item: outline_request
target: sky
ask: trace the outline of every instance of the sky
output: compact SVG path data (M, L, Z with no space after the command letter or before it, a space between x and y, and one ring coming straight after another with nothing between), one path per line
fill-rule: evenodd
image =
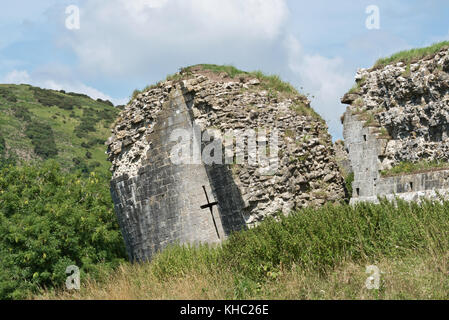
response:
M85 93L94 98L108 99L117 104L126 104L134 90L158 82L183 67L200 63L231 64L245 71L261 70L268 74L276 74L293 84L301 93L309 94L313 107L326 121L334 140L343 138L340 117L347 107L340 103L340 98L352 87L357 69L371 67L378 58L388 56L398 51L424 46L449 39L449 0L388 0L384 1L344 0L337 1L323 0L306 1L296 0L32 0L0 1L0 83L26 83L45 88Z

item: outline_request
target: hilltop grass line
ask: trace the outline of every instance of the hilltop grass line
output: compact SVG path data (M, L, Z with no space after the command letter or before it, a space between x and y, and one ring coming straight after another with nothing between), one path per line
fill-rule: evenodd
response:
M440 50L449 48L449 41L444 41L442 42L436 43L430 46L422 48L417 48L409 50L402 51L392 55L392 56L386 58L382 58L376 61L374 67L376 68L399 62L409 63L426 57L427 56L432 55L440 51Z
M75 294L53 289L41 292L41 297L70 298L148 298L207 298L230 299L277 298L318 298L319 288L345 287L335 282L348 267L359 276L365 271L364 266L379 264L395 272L398 268L412 271L416 268L439 268L432 263L444 261L449 254L449 202L437 202L425 201L421 204L398 201L394 204L383 200L380 205L365 203L355 205L327 205L319 209L307 208L286 216L281 215L266 220L254 229L234 233L219 248L205 245L195 247L174 245L156 256L151 263L137 264L123 264L116 273L99 280L86 281L86 288ZM436 290L429 298L448 298L449 279L444 278L444 270L448 270L447 262L427 285L430 290ZM393 292L389 291L365 292L367 298L395 297L413 297L412 289L407 289L403 292ZM322 297L333 298L352 296L359 297L363 284L351 287L346 294L329 292ZM287 290L288 296L283 295L282 286L294 287L299 291L295 294ZM183 292L175 293L164 285L183 286ZM408 280L420 283L425 281L425 273L421 272L418 277ZM407 277L391 277L392 282L408 282ZM301 287L314 285L306 279L315 279L318 285L313 288ZM142 288L152 287L155 292L147 293ZM289 283L288 279L297 283Z
M8 155L13 156L18 160L35 161L40 161L52 158L58 161L65 170L81 170L85 173L98 169L107 172L110 167L105 151L104 143L110 134L109 128L120 111L108 101L91 99L87 95L68 92L42 89L26 85L9 85L1 84L0 89L0 134L5 140ZM32 129L27 131L27 127Z

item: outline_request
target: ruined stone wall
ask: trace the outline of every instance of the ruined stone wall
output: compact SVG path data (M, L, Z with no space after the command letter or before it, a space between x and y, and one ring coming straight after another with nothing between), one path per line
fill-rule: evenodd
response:
M353 202L365 200L375 200L379 195L391 197L395 194L413 200L418 195L436 196L435 191L446 192L448 171L439 169L431 170L431 173L422 172L414 175L404 175L400 177L383 177L381 172L392 168L402 162L435 161L449 161L449 155L449 49L444 49L434 55L408 63L400 62L367 70L359 70L356 76L357 86L342 98L342 102L350 105L343 117L345 146L356 178L353 185Z
M139 260L150 258L152 254L171 243L214 242L227 237L232 231L253 226L268 216L281 212L288 213L297 208L321 205L328 201L342 201L345 197L344 184L336 163L330 137L325 124L312 110L307 99L299 94L286 94L267 88L263 81L248 75L234 79L197 69L177 75L177 81L165 81L139 95L122 111L113 131L113 135L108 141L109 158L112 163L113 178L111 188L116 210L131 259ZM168 141L169 134L177 127L190 127L196 125L204 132L211 128L225 133L229 130L264 129L269 133L275 129L279 131L278 154L268 151L270 160L278 159L278 168L269 175L264 174L264 168L258 163L252 166L245 157L244 164L174 165L169 157L173 142ZM217 237L209 210L200 209L206 202L203 186L207 189L211 202L217 201L218 205L213 209L221 237ZM262 138L258 145L266 145Z
M364 127L365 122L360 120L348 110L344 121L344 130L345 144L354 173L353 192L351 203L355 203L363 201L378 202L378 197L385 197L392 200L396 196L405 200L414 201L418 201L422 197L433 199L449 195L449 170L436 169L426 172L411 174L402 174L394 176L382 176L381 171L381 164L385 153L388 140L380 137L375 127Z

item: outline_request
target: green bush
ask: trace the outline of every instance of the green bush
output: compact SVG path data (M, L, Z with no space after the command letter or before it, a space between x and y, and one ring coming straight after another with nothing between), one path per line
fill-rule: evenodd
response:
M26 136L31 140L34 147L34 151L36 154L44 159L54 158L58 153L58 152L54 138L54 134L52 129L50 125L41 122L35 121L31 121L27 126L25 132Z
M101 268L115 266L125 258L123 242L113 210L108 185L109 177L92 173L87 179L80 175L64 173L55 162L51 161L41 166L5 167L0 172L0 299L14 299L23 298L43 287L63 287L66 277L65 270L70 264L80 267L82 277L95 277Z
M0 136L0 157L4 156L6 151L6 142L4 138L5 137Z
M72 110L78 104L77 100L63 94L57 93L51 90L46 90L32 86L32 90L36 99L38 100L38 102L45 106L56 106L62 109L67 110Z
M15 117L26 122L32 121L31 120L31 114L29 110L25 107L21 106L14 106L10 109L14 112Z
M14 165L16 161L16 159L10 155L8 157L6 154L6 142L4 138L5 137L0 136L0 170L4 167L12 165Z
M9 102L13 103L17 102L17 98L11 91L11 90L4 88L0 88L0 96Z

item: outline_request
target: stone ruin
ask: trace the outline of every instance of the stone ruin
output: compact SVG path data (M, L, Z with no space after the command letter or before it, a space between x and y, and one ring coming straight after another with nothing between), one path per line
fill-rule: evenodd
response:
M345 147L354 175L352 203L363 201L378 201L379 196L391 199L398 197L408 200L418 200L422 197L430 198L447 197L449 188L449 166L431 168L410 174L384 175L392 168L403 162L415 163L419 161L447 162L449 154L449 51L446 47L437 53L419 60L407 63L401 62L372 68L368 70L360 69L356 76L356 86L342 98L342 103L349 105L343 117Z
M335 160L334 151L325 122L312 110L306 97L296 93L279 91L272 87L266 77L258 78L253 74L244 73L234 78L196 66L182 71L166 81L160 83L137 95L124 109L112 130L113 134L107 143L109 159L112 163L111 193L130 260L135 261L149 260L158 251L173 243L218 243L235 231L254 226L267 217L309 206L320 206L327 202L338 202L345 198L344 181ZM190 141L204 152L208 146L205 141L213 141L224 150L222 157L227 159L228 151L234 148L237 156L242 152L237 143L208 133L211 129L222 132L245 130L266 131L268 136L258 134L256 144L258 158L260 150L271 149L266 152L268 161L264 164L250 162L251 153L240 155L244 163L222 163L187 162L173 163L173 149L180 145L182 150L193 150L192 144L172 137L175 131L193 132ZM276 130L277 147L272 149L268 142L270 133L274 135ZM251 148L249 140L244 143L248 152Z

